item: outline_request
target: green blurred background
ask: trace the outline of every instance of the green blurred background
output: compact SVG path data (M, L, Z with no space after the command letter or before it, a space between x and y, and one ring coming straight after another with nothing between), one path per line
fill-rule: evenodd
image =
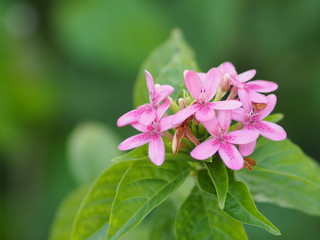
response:
M117 132L121 139L129 135L129 128L116 129L115 124L117 118L132 107L132 89L140 65L150 52L167 38L173 28L178 27L183 31L186 39L194 49L200 66L205 71L227 60L234 63L239 72L254 68L258 70L257 77L279 83L277 111L283 112L286 118L280 123L286 130L289 137L315 159L320 159L318 123L320 119L320 0L270 0L266 1L244 0L163 0L159 1L135 0L46 0L12 1L0 0L0 146L1 206L0 239L27 240L47 239L56 208L67 193L76 186L68 170L66 151L66 142L73 128L79 123L91 120L101 122ZM300 213L263 204L260 209L282 230L283 235L277 239L320 239L319 218L310 217ZM252 239L276 239L263 231L247 228Z

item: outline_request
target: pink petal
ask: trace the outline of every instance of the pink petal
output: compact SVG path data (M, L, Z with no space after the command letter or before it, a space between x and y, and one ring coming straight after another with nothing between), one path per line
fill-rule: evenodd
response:
M148 154L150 159L154 164L159 166L162 165L165 159L165 150L164 143L160 135L159 134L156 138L155 135L149 142Z
M212 99L219 87L222 80L222 76L221 71L217 68L213 68L208 71L208 72L205 79L204 80L202 85L208 95L206 100L209 101Z
M191 70L189 72L188 70L185 76L185 84L188 90L197 101L202 88L202 83L200 79L200 78L195 71Z
M235 130L237 131L232 131L225 134L224 139L228 142L232 144L246 144L256 140L257 139L259 135L259 131L255 130Z
M237 108L239 109L232 110L232 119L236 121L238 121L244 123L246 120L247 115L247 111L246 110L242 108Z
M202 83L204 82L207 75L207 73L197 72L197 74L200 78Z
M153 94L155 88L154 85L154 81L151 74L146 70L145 69L146 81L147 85L149 94L149 96Z
M118 147L119 150L127 150L135 148L139 146L141 146L147 143L151 139L151 135L148 133L143 133L141 134L135 135L131 137L128 138L119 144Z
M163 102L158 108L156 112L157 117L156 115L157 120L160 120L164 114L168 109L170 105L170 103L171 103L169 99L165 99L167 100Z
M264 137L270 139L274 141L280 141L285 139L287 135L286 134L285 130L280 126L274 123L265 121L260 121L255 124L256 129L259 130L260 134Z
M139 119L143 113L144 112L149 110L152 108L150 104L144 104L136 109L129 112L120 117L117 122L118 127L121 127L135 122L139 121Z
M217 131L220 126L217 118L215 117L209 121L202 122L203 125L209 133L213 136L215 136Z
M273 94L269 94L271 95L266 96L268 100L267 105L263 110L257 111L259 114L259 119L261 120L268 116L273 110L276 104L277 100L277 99L276 95Z
M227 73L231 75L237 75L236 69L235 68L233 64L229 62L226 62L222 63L219 67L223 72L223 74L226 74Z
M231 79L231 84L239 89L243 89L245 85L243 84L245 83L240 82L237 77L233 77L229 78Z
M158 104L166 99L174 90L174 88L172 86L168 85L156 85L155 88L154 98L152 103L155 105Z
M253 90L259 92L266 93L274 91L278 88L278 85L275 83L270 81L260 80L254 80L256 81L252 81L246 84L247 88L250 88L248 89Z
M267 97L265 95L258 93L254 91L249 90L248 95L249 93L249 97L252 102L259 103L267 103L268 101Z
M135 123L131 123L131 126L138 130L139 131L144 132L148 132L148 126L146 126L142 124L141 124L138 122L133 122Z
M139 120L138 120L140 124L146 125L147 126L149 125L155 120L156 116L156 110L152 108L145 110L140 116Z
M253 70L249 70L238 75L238 78L240 82L246 82L254 77L256 73L256 70L252 69Z
M244 160L243 158L236 147L233 145L228 143L224 143L226 144L221 145L219 149L219 154L221 158L227 167L234 170L238 170L242 168L244 164Z
M213 107L214 109L219 110L231 110L239 108L243 105L242 104L240 101L234 100L226 100L222 101L219 101L210 103Z
M231 123L231 119L232 113L230 110L219 110L217 118L221 128L227 132Z
M162 132L166 131L173 128L177 127L178 126L173 124L173 119L174 115L172 115L161 119L159 123L159 131Z
M243 157L244 156L248 156L252 154L253 153L256 146L256 139L255 141L245 144L243 144L239 145L239 150Z
M204 160L210 157L216 153L219 148L219 143L218 139L215 138L211 138L203 142L197 146L191 151L190 155L194 158L198 160Z
M203 106L197 111L195 116L198 121L202 122L212 120L210 119L215 118L215 113L212 107L208 106Z
M242 105L244 109L248 112L250 112L252 109L252 103L250 98L249 97L248 93L243 89L238 89L238 94L239 98L243 105Z
M199 109L201 108L201 105L199 104L195 104L191 105L186 108L181 110L174 115L172 122L174 125L178 125L180 124L193 114Z

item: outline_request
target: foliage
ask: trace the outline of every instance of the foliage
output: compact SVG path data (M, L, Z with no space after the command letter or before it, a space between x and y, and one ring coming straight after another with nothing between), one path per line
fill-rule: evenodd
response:
M192 190L185 198L175 218L175 239L248 239L243 224L252 225L263 229L275 235L279 235L280 231L258 210L254 201L269 202L280 206L292 208L314 215L320 216L319 204L320 200L320 167L289 140L274 142L259 138L256 149L252 157L257 163L250 172L246 168L236 172L226 168L219 157L213 157L212 161L199 161L192 159L190 155L182 151L176 155L169 152L170 143L166 143L166 159L164 164L160 166L153 165L149 160L146 147L141 147L114 159L115 164L103 172L93 183L81 203L78 198L74 208L78 210L68 214L68 207L74 200L67 199L59 211L52 232L53 240L63 239L70 234L72 239L104 239L113 240L118 239L139 224L143 219L160 215L159 209L172 201L177 201L177 198L169 198L191 174L196 183ZM185 69L195 69L196 65L193 59L192 52L185 43L180 32L175 30L170 39L153 53L145 62L139 74L135 89L135 104L139 105L145 101L147 95L140 95L146 90L143 84L142 69L147 68L153 71L156 83L164 83L165 78L178 89L174 98L179 97L182 93L181 83L183 76L177 77L177 73ZM60 236L58 226L63 226L66 221L70 232ZM168 222L173 222L172 212L162 211L161 218L168 216ZM156 231L160 231L167 224L161 219L158 226L151 226ZM278 122L283 115L274 115L268 120ZM157 219L153 218L152 222L157 225ZM66 218L61 217L66 210ZM153 240L159 236L152 235ZM70 222L73 222L71 232Z

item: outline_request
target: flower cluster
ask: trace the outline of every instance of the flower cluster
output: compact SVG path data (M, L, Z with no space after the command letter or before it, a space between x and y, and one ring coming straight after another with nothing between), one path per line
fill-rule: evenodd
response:
M150 103L142 105L119 118L117 123L119 127L129 125L142 132L123 141L118 148L122 150L128 150L149 143L148 156L153 163L160 166L165 161L165 149L162 137L167 137L172 143L173 153L177 153L180 148L186 147L181 138L185 138L196 146L190 153L193 158L199 160L204 160L218 153L228 168L235 170L243 168L245 163L244 157L251 155L255 148L257 139L260 135L277 142L286 138L286 133L282 127L274 123L262 120L273 111L277 100L274 94L266 95L260 94L272 92L277 89L278 85L270 81L260 80L250 81L256 74L256 70L251 70L238 74L234 66L227 61L219 66L211 69L206 73L198 73L192 70L185 70L184 75L185 84L190 95L184 93L184 98L178 98L178 104L168 97L175 90L171 86L154 84L153 78L149 72L145 71ZM166 112L171 106L175 114L169 116ZM206 129L199 136L199 131L194 129ZM209 132L210 138L203 139ZM174 129L170 133L169 129Z

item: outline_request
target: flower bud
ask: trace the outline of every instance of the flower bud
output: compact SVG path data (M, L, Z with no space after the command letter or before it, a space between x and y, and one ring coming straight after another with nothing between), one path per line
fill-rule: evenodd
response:
M229 74L224 74L223 79L220 86L222 91L225 92L229 91L231 85L231 81L230 76Z
M183 109L187 107L187 105L185 99L181 98L180 99L179 97L178 102L180 109Z

